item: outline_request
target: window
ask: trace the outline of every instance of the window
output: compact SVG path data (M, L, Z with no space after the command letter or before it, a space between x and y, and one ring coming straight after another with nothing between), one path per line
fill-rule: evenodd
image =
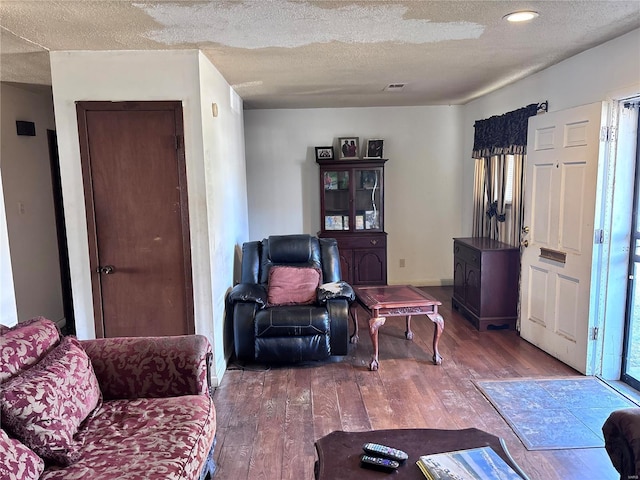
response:
M506 158L506 170L505 188L504 201L505 205L509 205L512 203L513 193L513 182L514 160L514 155L507 155Z

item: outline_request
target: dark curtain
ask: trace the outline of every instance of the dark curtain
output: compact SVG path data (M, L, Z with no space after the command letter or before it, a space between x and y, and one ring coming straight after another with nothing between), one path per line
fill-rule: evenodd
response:
M528 118L537 114L538 108L538 104L531 104L527 106L498 116L493 116L487 119L476 121L474 125L475 129L473 152L473 158L488 158L494 155L503 155L526 154Z

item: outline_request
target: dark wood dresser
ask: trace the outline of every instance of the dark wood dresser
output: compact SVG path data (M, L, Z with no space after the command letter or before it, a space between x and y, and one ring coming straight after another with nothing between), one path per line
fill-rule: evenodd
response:
M452 306L466 316L478 330L482 331L493 328L504 328L515 329L519 289L520 254L518 248L492 239L471 237L473 238L454 238L454 288L452 300Z

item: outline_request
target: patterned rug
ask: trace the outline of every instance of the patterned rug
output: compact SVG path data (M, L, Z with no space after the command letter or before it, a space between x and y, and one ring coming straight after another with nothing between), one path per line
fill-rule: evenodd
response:
M551 379L529 378L475 381L476 386L485 396L510 426L528 450L541 450L604 447L604 442L601 427L611 412L618 409L639 406L595 377L566 377Z

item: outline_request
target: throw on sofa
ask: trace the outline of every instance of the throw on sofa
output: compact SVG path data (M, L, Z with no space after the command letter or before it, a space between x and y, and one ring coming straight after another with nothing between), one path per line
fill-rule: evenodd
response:
M241 283L235 286L227 298L227 311L232 313L236 357L240 360L255 360L263 362L298 362L325 359L332 355L346 355L348 346L348 331L349 303L354 300L353 288L341 280L340 261L336 239L318 238L303 234L295 235L271 236L266 240L243 243L242 272Z
M143 480L189 480L210 478L215 468L212 455L216 428L215 411L208 385L208 363L211 349L206 337L195 335L176 337L116 338L79 341L74 337L61 337L55 323L39 317L10 328L0 326L0 450L3 456L0 466L0 479L22 480L40 479Z

